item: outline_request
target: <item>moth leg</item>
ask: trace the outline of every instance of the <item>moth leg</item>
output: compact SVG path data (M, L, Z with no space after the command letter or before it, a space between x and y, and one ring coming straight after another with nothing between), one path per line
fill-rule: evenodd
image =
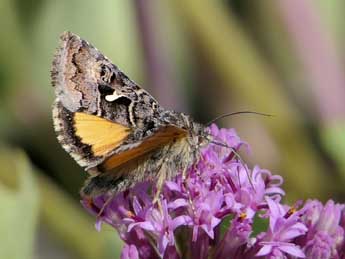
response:
M159 197L161 193L163 185L167 177L167 171L166 173L167 168L163 166L166 165L168 162L168 156L169 156L172 145L173 144L170 144L165 154L159 167L157 171L158 176L159 175L156 187L157 187L157 191L156 192L153 200L153 204L157 203L157 200L159 203ZM163 171L162 169L163 167ZM159 205L160 207L160 204Z
M103 213L106 208L114 198L116 196L117 192L113 191L111 191L110 195L104 203L102 207L98 213L96 217L99 218L101 217Z
M182 178L183 184L186 180L187 172L187 169L189 168L185 167L184 168L182 171Z
M161 193L164 182L166 179L166 172L165 170L161 170L165 162L166 164L166 159L163 159L163 161L159 168L158 173L159 171L159 175L156 187L157 187L157 189L155 195L154 194L153 204L157 203L157 200L159 203L159 197ZM159 205L160 207L160 204Z
M187 177L187 170L188 172L189 165L188 165L184 167L182 171L182 181L184 185L185 185ZM194 161L192 166L193 170L197 173L198 176L199 174L199 173L197 169L197 165L198 163L200 158L199 158L195 161Z

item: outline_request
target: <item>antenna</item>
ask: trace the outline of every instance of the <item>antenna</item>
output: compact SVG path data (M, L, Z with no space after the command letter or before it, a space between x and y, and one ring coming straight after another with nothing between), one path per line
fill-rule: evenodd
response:
M235 115L244 114L252 114L264 116L268 117L275 116L273 115L264 113L249 111L240 111L236 112L228 113L218 116L210 121L206 124L208 126L218 120L223 118Z
M213 141L210 142L210 143L224 147L231 149L231 150L234 154L240 161L243 165L244 168L246 172L246 174L250 184L254 191L255 193L255 188L252 181L250 177L250 175L246 166L243 160L236 150L232 147L231 147L224 143Z

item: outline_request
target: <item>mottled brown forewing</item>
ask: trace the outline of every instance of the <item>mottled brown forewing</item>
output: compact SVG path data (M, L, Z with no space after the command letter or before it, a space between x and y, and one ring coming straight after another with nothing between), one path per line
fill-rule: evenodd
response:
M62 34L61 41L53 62L52 73L52 83L55 88L56 98L53 111L54 123L58 138L65 150L70 153L81 166L87 169L100 169L104 170L121 164L131 159L144 154L169 141L175 134L172 129L176 129L176 134L181 134L182 129L175 127L166 128L170 123L161 120L162 109L152 96L132 81L94 47L74 34L67 32ZM169 129L169 133L164 133L165 129ZM158 132L158 137L152 137ZM99 166L105 161L105 166ZM143 144L147 139L148 143ZM164 138L160 137L163 133Z
M83 196L94 196L110 191L114 193L125 190L141 181L157 179L158 193L164 181L172 177L181 170L185 172L188 165L197 159L199 150L199 140L198 136L205 128L200 124L194 123L189 117L183 114L163 109L152 96L132 81L94 47L77 36L69 32L64 32L61 37L61 42L54 59L51 76L56 95L53 111L54 126L59 141L65 150L83 167L89 172L93 174L87 181L81 192Z

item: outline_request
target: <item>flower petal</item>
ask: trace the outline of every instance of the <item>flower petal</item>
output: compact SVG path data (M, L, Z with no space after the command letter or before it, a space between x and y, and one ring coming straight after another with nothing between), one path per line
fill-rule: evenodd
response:
M256 254L256 256L265 256L271 253L272 249L272 246L270 245L264 245Z
M284 252L293 256L300 258L305 258L305 254L304 253L299 246L295 245L288 244L290 245L283 245L279 246L279 249Z
M128 226L128 232L130 232L133 228L138 226L139 227L146 230L151 231L155 231L155 229L151 222L145 221L146 222L141 222L133 223Z
M171 227L173 231L180 226L186 225L190 225L194 222L192 220L189 216L183 215L177 217L172 220Z
M137 248L133 245L128 245L126 244L122 250L121 257L119 258L124 259L139 259L139 254Z
M168 206L169 209L174 209L172 210L182 207L187 206L188 204L187 200L182 198L178 198L180 199L177 199L169 203Z

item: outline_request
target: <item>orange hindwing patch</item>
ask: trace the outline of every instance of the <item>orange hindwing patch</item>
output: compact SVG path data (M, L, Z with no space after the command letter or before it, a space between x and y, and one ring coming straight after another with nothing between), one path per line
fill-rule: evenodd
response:
M127 137L131 132L130 128L126 127L122 125L99 117L94 115L90 115L85 113L76 112L74 116L74 127L76 135L80 138L82 143L86 144L91 146L92 151L95 156L102 156L108 154L121 144Z

